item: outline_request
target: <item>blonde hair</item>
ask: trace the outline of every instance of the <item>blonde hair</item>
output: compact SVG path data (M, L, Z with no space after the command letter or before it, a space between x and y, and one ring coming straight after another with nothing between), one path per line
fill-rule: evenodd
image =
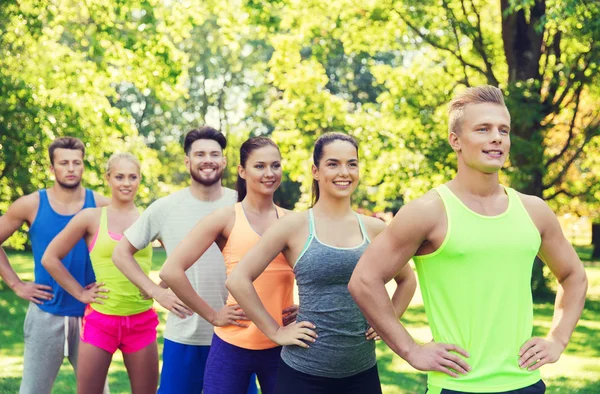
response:
M128 152L116 152L111 155L107 162L106 167L106 177L109 177L114 166L117 161L124 159L128 160L134 164L138 168L138 173L140 172L141 164L139 160L132 154Z
M453 98L449 104L448 108L449 122L449 132L459 133L460 129L460 123L464 115L466 106L470 104L487 103L494 103L506 107L503 94L499 88L489 85L480 85L482 86L471 87L460 93Z

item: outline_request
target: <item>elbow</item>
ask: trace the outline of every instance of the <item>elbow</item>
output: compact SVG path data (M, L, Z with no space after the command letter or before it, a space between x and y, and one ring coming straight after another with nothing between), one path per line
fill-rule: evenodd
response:
M361 272L355 270L349 282L348 286L348 290L352 297L358 302L358 301L364 293L365 288L369 288L365 277Z
M159 278L164 282L170 287L170 282L172 277L170 276L168 271L166 270L165 269L163 265L163 267L159 273Z
M173 266L169 263L169 259L168 257L165 263L161 269L159 273L159 278L171 288L173 287L173 280L174 282L176 275L177 277L177 272L175 271L177 268ZM184 271L182 273L185 275Z
M409 292L410 290L411 298L415 294L417 286L417 281L416 276L411 268L411 275L409 275L403 282L402 284L404 287L405 285Z
M233 294L238 287L238 276L235 272L235 269L227 278L225 284L226 287L229 292Z
M46 251L43 256L41 260L41 263L43 267L47 270L52 267L52 260Z

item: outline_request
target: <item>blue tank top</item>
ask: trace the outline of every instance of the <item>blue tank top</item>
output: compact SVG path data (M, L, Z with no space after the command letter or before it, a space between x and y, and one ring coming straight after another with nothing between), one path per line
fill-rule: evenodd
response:
M47 271L41 263L42 256L50 243L66 226L75 215L60 215L53 210L49 202L46 190L39 190L39 207L35 218L29 230L29 236L31 241L34 260L34 277L35 283L52 287L53 299L45 301L37 307L48 313L61 316L83 316L85 306L61 287L57 283ZM93 283L95 279L85 240L82 237L62 261L65 267L82 286ZM86 189L85 202L82 209L96 207L95 199L91 190Z

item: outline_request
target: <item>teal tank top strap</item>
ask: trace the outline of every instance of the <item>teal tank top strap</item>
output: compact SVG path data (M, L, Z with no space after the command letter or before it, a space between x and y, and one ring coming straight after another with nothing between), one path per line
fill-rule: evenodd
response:
M355 212L359 225L360 229L364 239L369 243L371 243L371 241L365 228L362 220L359 213Z
M312 208L310 208L308 212L309 218L308 217L308 222L309 234L306 242L294 265L294 268L296 264L302 257L308 249L314 237L315 232L314 225L314 217Z

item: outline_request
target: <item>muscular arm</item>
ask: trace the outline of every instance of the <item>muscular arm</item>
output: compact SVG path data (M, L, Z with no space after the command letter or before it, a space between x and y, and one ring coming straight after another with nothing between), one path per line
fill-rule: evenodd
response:
M42 258L42 264L59 285L75 298L86 304L91 302L102 303L98 298L107 298L100 295L95 291L86 292L86 290L71 274L65 267L61 261L77 243L80 239L85 237L89 232L90 222L97 221L98 211L93 209L86 209L77 214L57 236L52 241L48 246ZM95 289L103 284L97 284L94 288Z
M417 283L416 281L416 277L410 265L406 264L394 278L393 278L397 285L397 287L391 299L395 312L396 316L398 319L404 314L414 295ZM378 219L369 217L364 221L366 222L371 239L375 239L386 227L385 223Z
M303 341L311 342L316 334L309 328L315 328L310 322L303 322L292 324L282 328L268 312L261 301L253 285L253 281L262 273L276 256L287 248L289 239L297 233L299 228L306 220L306 214L289 214L280 219L265 232L258 243L247 253L237 265L226 281L226 286L249 317L268 338L280 345L296 345L304 347L308 347Z
M0 217L0 276L17 295L26 300L39 304L44 300L50 300L54 296L49 292L53 289L49 286L23 282L11 266L7 256L1 245L21 227L23 223L32 221L29 217L32 212L36 212L39 201L37 193L20 198L12 204L4 215Z
M410 275L406 269L410 269L408 262L424 242L428 241L437 221L445 214L437 193L431 192L423 197L403 207L395 217L388 228L383 231L366 250L356 267L349 284L349 290L366 318L391 349L419 370L435 370L454 376L458 376L454 371L466 373L469 366L450 350L468 356L466 352L454 345L436 344L418 345L399 321L398 316L407 306L415 290L410 291ZM398 278L400 285L391 301L384 285L393 278Z
M206 251L216 241L223 235L226 229L233 221L235 217L233 207L227 207L214 212L201 220L195 226L168 257L160 272L161 279L170 287L172 291L194 311L211 324L219 326L230 324L246 326L237 322L235 318L245 317L241 311L235 312L233 316L228 316L227 309L221 315L215 310L195 291L185 273Z
M525 205L540 232L542 243L538 254L556 277L559 284L555 302L555 307L552 325L545 341L540 338L533 338L521 347L520 366L534 370L545 364L557 361L567 345L579 319L584 306L588 283L584 267L573 247L564 236L556 216L543 200L529 196L522 196Z

